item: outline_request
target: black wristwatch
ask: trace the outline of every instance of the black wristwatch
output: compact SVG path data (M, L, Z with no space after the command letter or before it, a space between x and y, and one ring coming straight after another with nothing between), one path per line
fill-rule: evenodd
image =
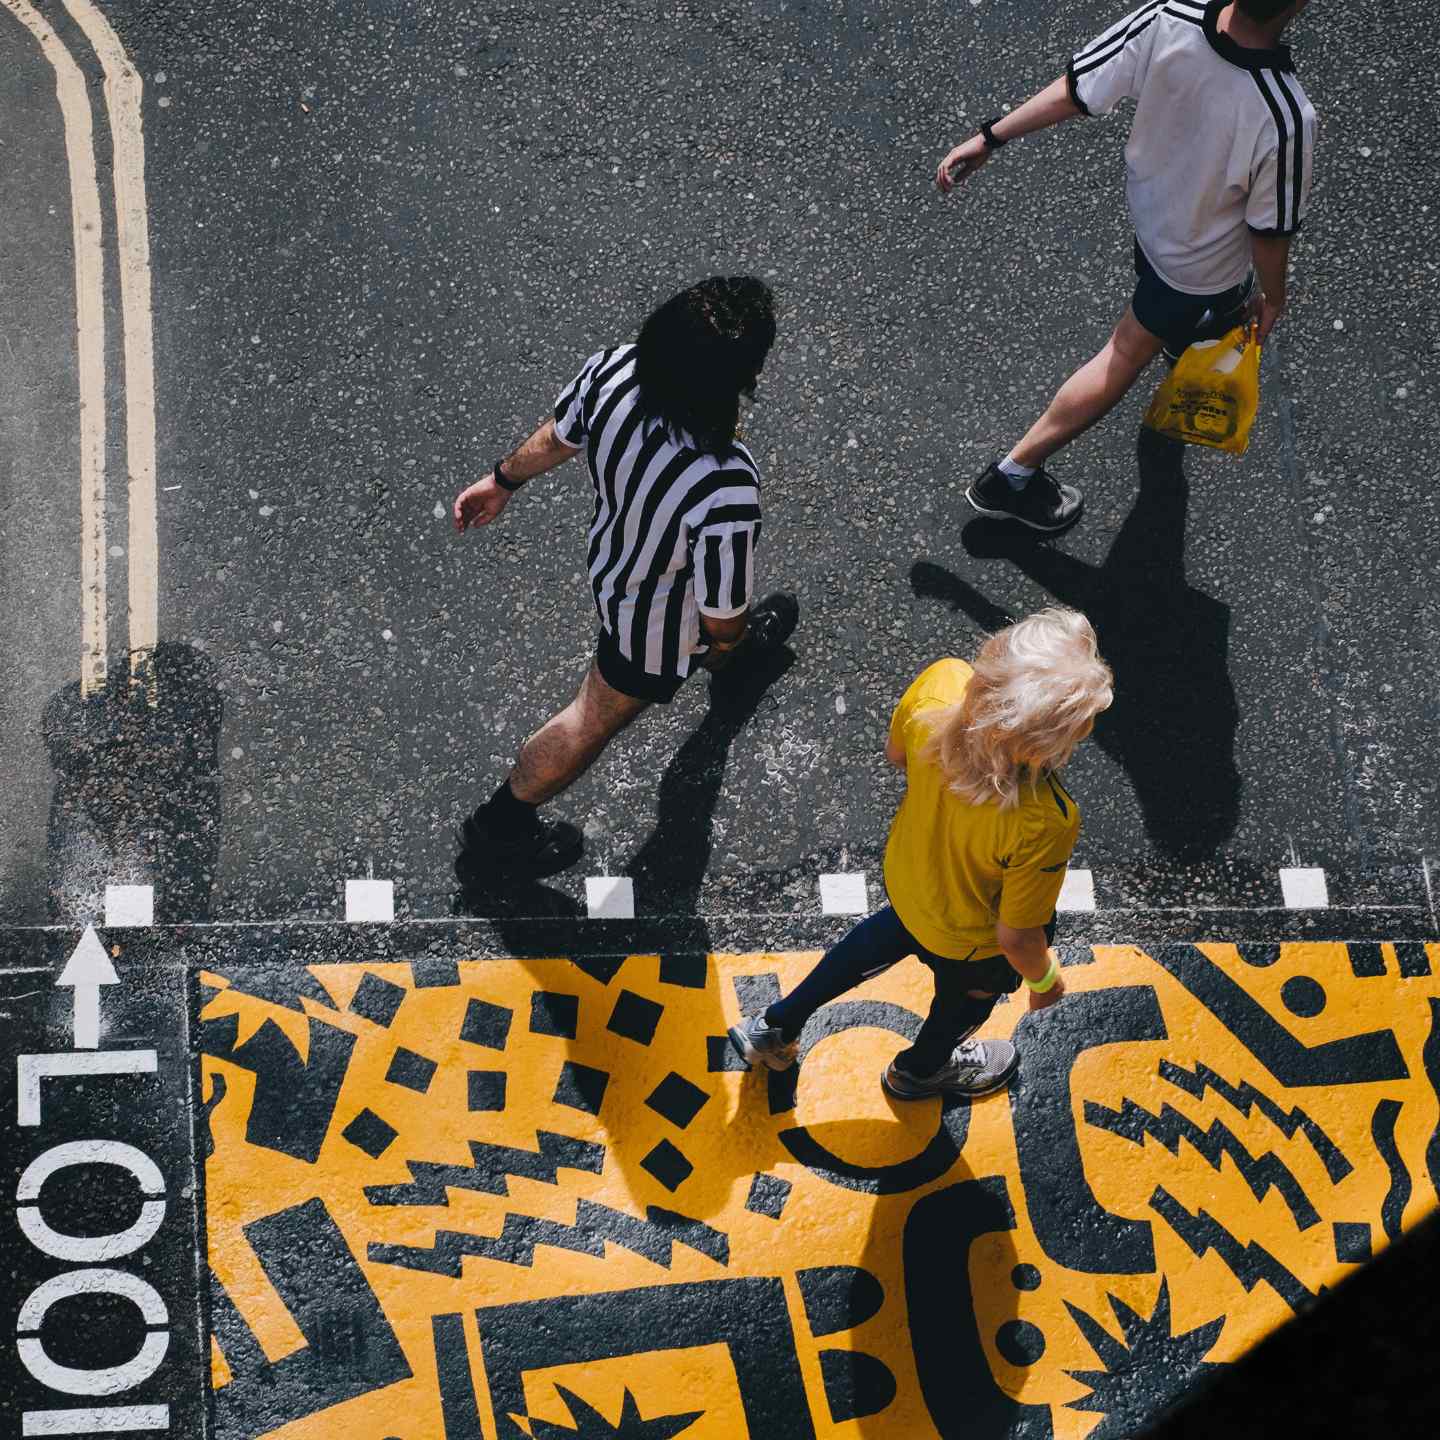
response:
M993 127L1004 116L996 115L984 121L979 126L979 132L986 150L997 150L1009 142L1000 138L994 134Z
M519 490L526 482L522 480L515 480L506 476L502 468L504 459L495 461L492 473L496 482L502 489L512 493Z

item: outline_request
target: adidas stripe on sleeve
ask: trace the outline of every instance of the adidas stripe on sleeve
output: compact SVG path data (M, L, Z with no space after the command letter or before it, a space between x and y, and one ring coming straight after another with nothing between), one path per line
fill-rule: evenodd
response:
M1252 231L1285 236L1299 230L1308 206L1312 174L1316 124L1315 115L1293 77L1277 69L1255 70L1251 75L1273 122L1272 130L1262 131L1246 204L1246 223Z

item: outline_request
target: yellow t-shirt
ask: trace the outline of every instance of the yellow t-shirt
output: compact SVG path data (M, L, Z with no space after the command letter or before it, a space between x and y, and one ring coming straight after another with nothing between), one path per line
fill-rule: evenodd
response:
M1018 806L1003 811L996 803L970 804L951 792L938 765L921 757L936 713L959 702L973 672L966 662L951 658L934 662L910 685L893 713L890 732L893 749L904 748L908 789L892 823L883 871L891 903L903 923L922 946L942 957L979 960L998 953L996 920L1018 929L1043 926L1051 919L1080 825L1078 806L1055 775L1042 775L1033 786L1023 786Z

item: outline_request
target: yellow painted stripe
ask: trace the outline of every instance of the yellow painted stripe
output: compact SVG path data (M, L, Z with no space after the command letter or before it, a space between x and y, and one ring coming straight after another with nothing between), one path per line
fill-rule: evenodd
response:
M77 364L79 386L82 615L81 656L81 692L86 695L103 686L106 674L107 628L105 494L106 490L105 393L102 226L91 113L83 73L46 19L26 0L2 0L8 10L32 33L55 72L57 96L62 115L69 173L76 282Z
M145 678L158 636L158 557L156 476L155 399L151 282L141 101L144 86L111 25L90 0L65 0L66 6L96 52L105 74L104 93L113 145L113 175L124 335L129 547L128 582L130 665L134 681Z

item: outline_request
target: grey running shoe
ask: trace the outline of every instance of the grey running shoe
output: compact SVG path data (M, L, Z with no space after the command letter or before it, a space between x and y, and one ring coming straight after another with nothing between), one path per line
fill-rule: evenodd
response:
M933 1075L923 1078L910 1076L892 1062L882 1076L883 1089L892 1097L903 1100L920 1099L937 1095L980 1096L1005 1088L1018 1065L1018 1054L1013 1044L1002 1039L978 1040L971 1039L957 1047L946 1065Z
M1022 489L1016 491L995 461L965 491L967 501L979 514L994 518L1013 519L1033 529L1045 532L1055 532L1065 529L1079 518L1083 510L1083 496L1077 488L1059 483L1044 468L1037 468Z
M740 1020L739 1024L728 1028L730 1042L748 1065L760 1064L777 1071L787 1070L796 1064L798 1042L785 1042L780 1028L768 1026L762 1014Z

